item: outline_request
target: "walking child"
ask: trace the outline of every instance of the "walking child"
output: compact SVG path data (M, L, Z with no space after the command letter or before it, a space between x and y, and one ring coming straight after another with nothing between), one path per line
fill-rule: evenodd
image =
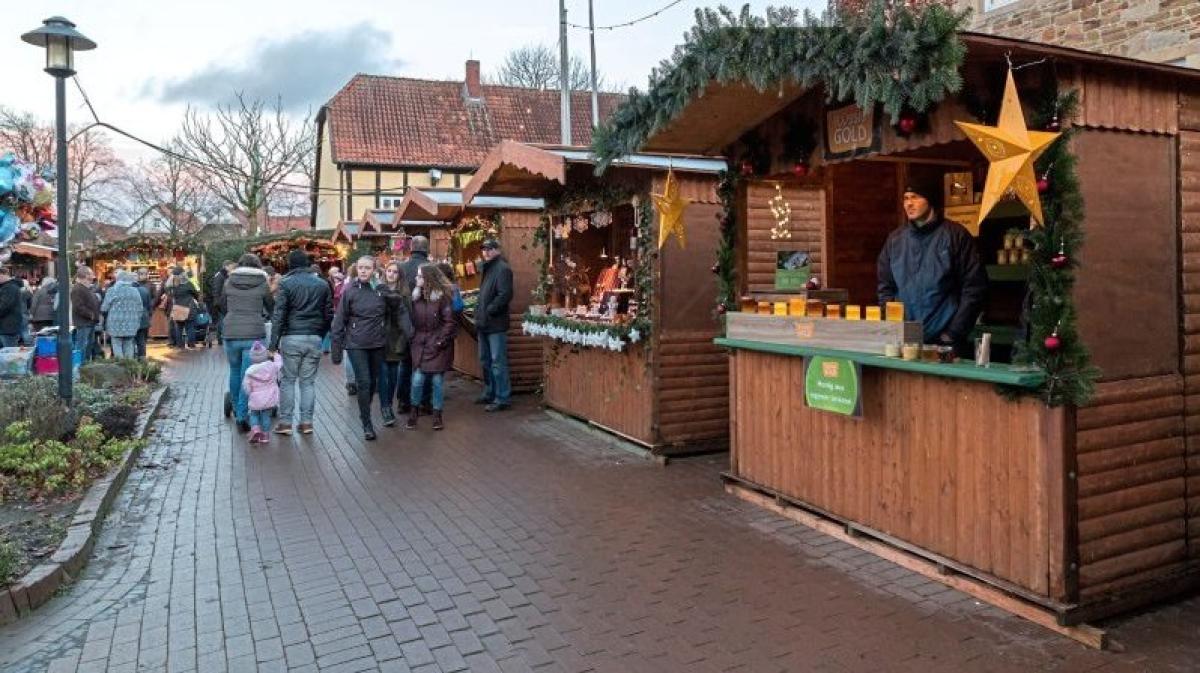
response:
M246 372L242 384L243 390L248 400L249 418L251 426L250 443L269 444L270 411L278 407L280 398L279 375L283 363L278 353L273 359L261 341L255 341L249 353L251 365Z

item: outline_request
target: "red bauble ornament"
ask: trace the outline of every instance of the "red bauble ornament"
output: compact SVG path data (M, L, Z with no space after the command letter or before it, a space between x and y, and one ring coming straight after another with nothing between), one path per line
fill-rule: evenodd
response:
M1044 345L1047 351L1056 352L1061 346L1061 338L1055 333L1045 338Z
M1052 267L1056 269L1061 269L1066 267L1069 263L1069 258L1064 254L1060 252L1052 257L1050 261Z
M792 171L795 177L800 178L806 177L809 173L809 167L804 161L794 163Z
M740 165L740 170L742 175L746 177L752 176L754 173L754 164L749 160L743 160Z
M1036 186L1038 193L1044 193L1048 191L1050 187L1050 182L1048 177L1044 176L1037 179Z
M916 117L912 115L904 115L898 120L897 127L902 134L907 135L911 134L916 130L918 121Z
M812 276L806 283L806 290L816 290L820 289L821 285L820 280L817 276Z
M711 268L712 273L716 274L720 272L719 264L714 264Z

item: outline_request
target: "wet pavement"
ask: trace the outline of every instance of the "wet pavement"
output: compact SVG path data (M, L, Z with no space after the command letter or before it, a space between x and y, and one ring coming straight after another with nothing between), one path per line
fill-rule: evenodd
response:
M361 441L354 402L341 388L341 368L322 365L316 434L250 447L219 414L227 369L216 349L174 355L168 373L173 389L152 438L111 513L91 561L82 578L29 618L0 630L0 671L613 671L828 671L1195 671L1200 669L1200 599L1194 598L1105 624L1122 652L1096 652L871 555L724 494L718 478L725 456L695 457L659 467L602 434L538 410L535 399L520 397L514 411L491 416L470 403L478 388L464 379L450 384L445 431L382 428L377 443Z

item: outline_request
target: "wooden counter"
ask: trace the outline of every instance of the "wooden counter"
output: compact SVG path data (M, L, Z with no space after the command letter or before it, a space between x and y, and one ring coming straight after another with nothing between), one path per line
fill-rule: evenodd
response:
M1026 373L1003 369L907 362L869 355L852 357L862 363L863 417L854 418L812 409L803 403L804 355L831 354L846 357L846 352L762 344L736 343L718 339L716 343L735 348L731 366L731 476L931 556L952 562L966 572L1053 602L1068 598L1068 490L1065 455L1066 411L1048 408L1032 397L1011 401L999 394L994 384L1031 385Z

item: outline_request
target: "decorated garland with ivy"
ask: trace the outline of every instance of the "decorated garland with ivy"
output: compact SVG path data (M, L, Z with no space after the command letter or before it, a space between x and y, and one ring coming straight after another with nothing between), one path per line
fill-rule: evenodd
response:
M639 312L637 317L625 324L612 324L527 312L524 317L522 328L526 334L551 338L561 342L579 346L603 348L619 352L631 345L649 337L652 325L649 315L653 291L653 261L657 254L653 240L653 210L647 193L639 195L625 186L595 182L568 188L556 197L548 199L541 215L541 222L533 237L534 244L542 246L543 252L538 285L533 290L534 304L545 304L553 285L550 269L550 239L553 218L575 215L591 210L609 210L632 203L638 218L635 224L638 262L633 271L634 300L638 302Z
M1077 171L1077 159L1070 150L1070 142L1077 129L1065 123L1075 117L1078 105L1078 92L1073 90L1064 94L1051 84L1042 92L1033 108L1032 125L1038 128L1063 129L1063 134L1038 160L1036 170L1045 222L1043 227L1032 229L1027 235L1034 248L1031 260L1028 321L1029 339L1016 345L1015 362L1037 365L1047 373L1047 379L1039 392L1045 403L1051 406L1086 404L1091 397L1098 372L1091 364L1089 351L1079 336L1073 291L1079 251L1083 241L1084 208Z
M735 171L722 171L718 177L717 194L722 206L722 210L718 217L720 238L718 244L714 271L717 275L718 294L716 300L716 314L721 315L738 309L735 254L737 242L737 190L741 180Z
M964 26L966 15L937 6L916 10L903 6L891 8L886 0L872 0L866 15L851 21L838 16L801 14L792 8L768 8L765 18L752 15L747 4L737 15L727 8L695 10L696 23L676 50L652 72L646 92L631 88L628 98L594 134L593 151L598 159L597 172L602 172L614 159L639 151L649 137L678 118L692 100L702 95L711 82L748 84L763 92L790 82L806 87L822 85L830 101L853 101L864 110L879 104L895 123L904 111L924 112L963 85L960 70L966 50L956 34Z

